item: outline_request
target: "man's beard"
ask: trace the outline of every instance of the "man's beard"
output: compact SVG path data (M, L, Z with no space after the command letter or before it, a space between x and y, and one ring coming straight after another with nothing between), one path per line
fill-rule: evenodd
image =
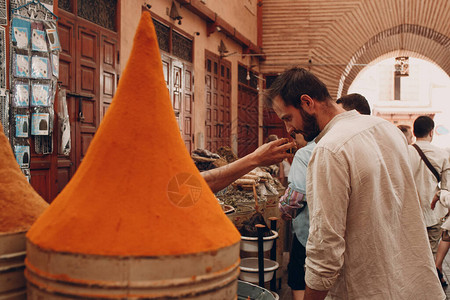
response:
M319 135L320 131L320 130L316 117L307 113L300 106L299 110L303 120L303 129L301 133L306 141L309 142L313 140Z

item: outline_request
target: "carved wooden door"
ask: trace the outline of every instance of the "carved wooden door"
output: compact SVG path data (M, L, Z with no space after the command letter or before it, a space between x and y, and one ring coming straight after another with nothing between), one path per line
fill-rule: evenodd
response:
M238 94L238 156L242 157L254 151L258 146L258 91L240 84L239 83Z
M226 146L231 147L230 135L231 131L231 63L209 52L205 52L205 83L206 105L205 132L206 132L205 141L206 149L215 152L222 146Z
M191 64L178 59L166 54L161 54L164 76L169 93L170 94L175 117L179 126L180 134L189 153L193 150L193 143L194 139L193 132L193 111L194 107L193 102L194 102L193 83L193 68Z
M66 89L71 130L72 150L68 156L59 155L57 161L57 186L56 193L60 192L73 175L84 157L102 118L111 102L117 86L118 62L118 34L95 25L64 10L59 10L60 19L58 23L58 27L62 51L60 55L60 76L61 88Z
M184 78L183 99L183 103L182 107L183 111L182 118L182 126L183 128L182 133L182 137L184 141L185 145L190 154L194 147L193 140L194 142L193 122L194 100L193 83L194 85L193 69L191 65L185 63L183 64L184 70Z

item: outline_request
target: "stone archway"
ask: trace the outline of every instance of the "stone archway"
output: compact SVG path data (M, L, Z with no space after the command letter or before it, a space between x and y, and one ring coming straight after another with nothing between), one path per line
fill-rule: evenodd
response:
M264 0L262 4L263 19L262 30L262 47L266 57L260 69L263 74L278 74L294 64L309 69L326 83L333 98L346 92L349 86L361 69L378 57L390 52L397 51L401 54L412 52L438 65L448 74L450 74L450 29L448 22L450 15L450 3L446 0L427 1L419 0L402 0L374 1L362 0L332 1L319 0L315 1L305 0L290 1Z
M346 93L351 83L355 78L361 69L365 66L365 62L377 61L377 58L382 57L387 53L397 51L399 56L409 56L412 52L417 57L433 62L442 67L445 72L450 75L450 66L448 60L448 56L450 53L450 38L430 28L414 24L404 24L387 29L371 38L352 55L340 78L337 93L337 98ZM395 42L402 38L409 37L400 49ZM428 54L433 53L432 58L424 53ZM423 39L427 40L424 43Z

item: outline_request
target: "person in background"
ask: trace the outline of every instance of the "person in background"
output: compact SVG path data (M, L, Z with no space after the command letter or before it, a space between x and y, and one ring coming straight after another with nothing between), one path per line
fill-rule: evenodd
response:
M408 125L398 125L397 127L400 129L405 136L408 144L409 145L413 144L413 134L410 126Z
M289 259L288 270L288 285L292 291L292 296L293 300L299 300L303 299L306 285L304 268L306 256L306 246L309 230L309 212L306 199L306 179L307 167L314 148L316 144L314 141L306 142L302 134L294 134L298 149L295 154L289 175L289 185L285 193L280 199L279 207L281 212L282 218L286 221L292 220L293 232L294 232ZM367 106L363 105L349 105L343 109L350 110L355 109L362 114L367 114ZM363 96L356 99L364 99L365 103L369 105ZM361 107L363 111L358 111Z
M353 109L357 110L360 114L366 115L370 115L371 111L370 106L366 98L360 94L356 93L354 93L343 96L336 100L337 105L338 104L347 111L349 111Z
M227 165L214 169L206 171L200 173L213 192L214 193L218 192L229 185L237 179L259 166L268 166L273 164L277 164L286 159L292 158L293 154L288 152L288 150L295 147L295 142L290 142L285 137L262 145L253 152Z
M435 299L442 300L446 298L440 286L426 234L421 215L419 200L415 188L410 188L414 181L404 140L400 132L394 125L383 119L359 114L355 111L346 111L333 101L324 83L307 70L300 68L291 68L276 78L267 92L265 101L285 124L287 131L303 135L306 141L315 140L317 144L310 159L307 171L306 193L310 217L310 228L306 248L305 300L330 298L329 299Z
M316 145L314 141L306 142L302 134L296 134L296 143L299 148L296 152L292 163L288 178L289 184L284 195L280 198L279 207L283 220L288 221L292 221L293 229L293 234L292 245L289 257L288 270L288 286L291 288L293 300L299 300L303 299L306 285L305 280L305 274L304 267L306 256L306 248L305 248L309 230L309 216L306 198L306 181L307 167L313 150Z
M434 197L439 190L449 190L450 186L450 165L448 152L431 144L433 138L434 126L434 122L429 116L419 116L414 122L413 126L414 134L416 137L416 143L408 146L410 160L416 186L420 201L423 214L423 218L428 235L430 245L433 255L437 254L439 243L442 233L441 223L441 218L445 216L448 210L439 201L434 209L430 206ZM443 278L441 265L436 269L443 286L447 284Z
M408 146L408 150L415 183L419 197L430 244L434 256L437 250L439 240L441 236L441 218L446 215L446 209L439 203L433 211L431 208L431 202L434 196L439 189L449 190L450 185L450 167L448 154L446 151L431 144L433 138L434 126L434 122L429 116L419 116L414 122L413 129L416 140L416 144ZM432 166L427 166L427 159ZM424 158L421 156L423 152Z

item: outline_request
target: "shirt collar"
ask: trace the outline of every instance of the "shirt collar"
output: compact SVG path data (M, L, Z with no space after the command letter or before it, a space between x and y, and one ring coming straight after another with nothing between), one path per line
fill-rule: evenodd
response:
M359 114L356 110L350 110L352 111L347 111L339 114L337 115L327 123L327 124L317 137L316 136L315 142L318 143L323 136L329 131L330 131L333 126L338 122L343 119L353 116L355 116Z
M419 140L420 141L417 141L414 143L420 146L421 145L427 145L431 144L429 141Z

